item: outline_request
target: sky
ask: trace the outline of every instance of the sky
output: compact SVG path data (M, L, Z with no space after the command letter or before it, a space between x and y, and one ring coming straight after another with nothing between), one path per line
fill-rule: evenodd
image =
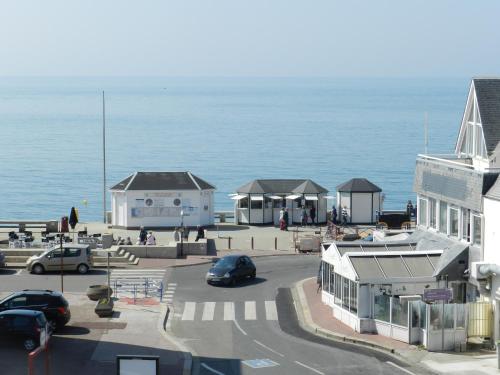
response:
M500 1L494 0L404 0L360 0L177 0L3 0L0 5L0 76L251 76L412 77L500 75Z

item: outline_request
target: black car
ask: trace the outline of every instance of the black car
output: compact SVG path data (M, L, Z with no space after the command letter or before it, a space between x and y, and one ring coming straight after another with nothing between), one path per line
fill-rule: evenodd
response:
M31 351L40 345L41 340L45 340L50 333L47 321L43 313L39 311L25 310L18 310L17 309L0 312L0 340L9 340L17 339L21 341L26 350Z
M68 302L60 292L56 292L49 290L22 290L24 291L13 293L0 301L0 312L3 311L16 309L29 310L34 310L43 312L50 325L53 330L63 327L70 319L71 315Z
M228 255L218 260L206 274L206 279L207 283L220 283L226 285L235 285L237 281L241 280L248 277L252 279L256 278L256 268L250 257L243 255Z

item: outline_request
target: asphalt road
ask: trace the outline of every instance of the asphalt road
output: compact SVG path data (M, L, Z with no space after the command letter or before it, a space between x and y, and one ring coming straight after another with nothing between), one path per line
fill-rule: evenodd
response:
M316 275L320 259L314 255L256 258L255 262L257 269L256 281L248 281L236 287L216 287L205 284L204 276L210 265L203 265L174 269L168 282L176 286L173 301L175 313L169 324L173 334L193 351L195 373L210 375L270 374L395 374L420 373L393 357L382 352L343 343L333 343L310 334L300 329L288 288L296 281ZM401 370L392 364L406 368Z

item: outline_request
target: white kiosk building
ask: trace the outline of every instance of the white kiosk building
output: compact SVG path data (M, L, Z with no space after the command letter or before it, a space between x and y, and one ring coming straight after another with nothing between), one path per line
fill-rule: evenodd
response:
M314 223L319 224L326 223L327 213L327 199L330 198L326 189L309 179L260 179L249 182L237 189L237 193L232 195L231 199L235 200L235 220L236 224L271 224L278 225L281 207L286 207L289 214L289 224L300 223L300 217L303 206L305 207L309 216L310 208L314 207L316 211Z
M164 228L180 226L182 221L185 226L194 226L199 225L208 226L214 224L214 195L215 187L202 179L188 172L135 172L111 188L112 210L112 225L116 228L136 229L142 226L149 228Z
M382 199L381 195L382 189L377 186L365 178L354 178L336 187L337 189L337 210L340 220L343 206L347 208L348 216L347 222L351 224L372 224L376 223L377 217L377 210L379 213L382 209Z

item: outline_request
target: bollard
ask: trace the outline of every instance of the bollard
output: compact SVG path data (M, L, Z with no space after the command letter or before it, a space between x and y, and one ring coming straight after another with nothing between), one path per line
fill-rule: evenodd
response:
M252 235L251 240L251 249L254 250L254 238Z
M229 235L228 240L228 248L230 251L231 247L231 238Z
M136 303L136 284L134 284L133 292L134 298L133 296L134 300L134 306Z
M274 245L275 249L276 251L277 249L277 237L275 237Z
M144 297L147 298L148 286L148 279L146 278L145 277L144 288L145 286L144 291Z

